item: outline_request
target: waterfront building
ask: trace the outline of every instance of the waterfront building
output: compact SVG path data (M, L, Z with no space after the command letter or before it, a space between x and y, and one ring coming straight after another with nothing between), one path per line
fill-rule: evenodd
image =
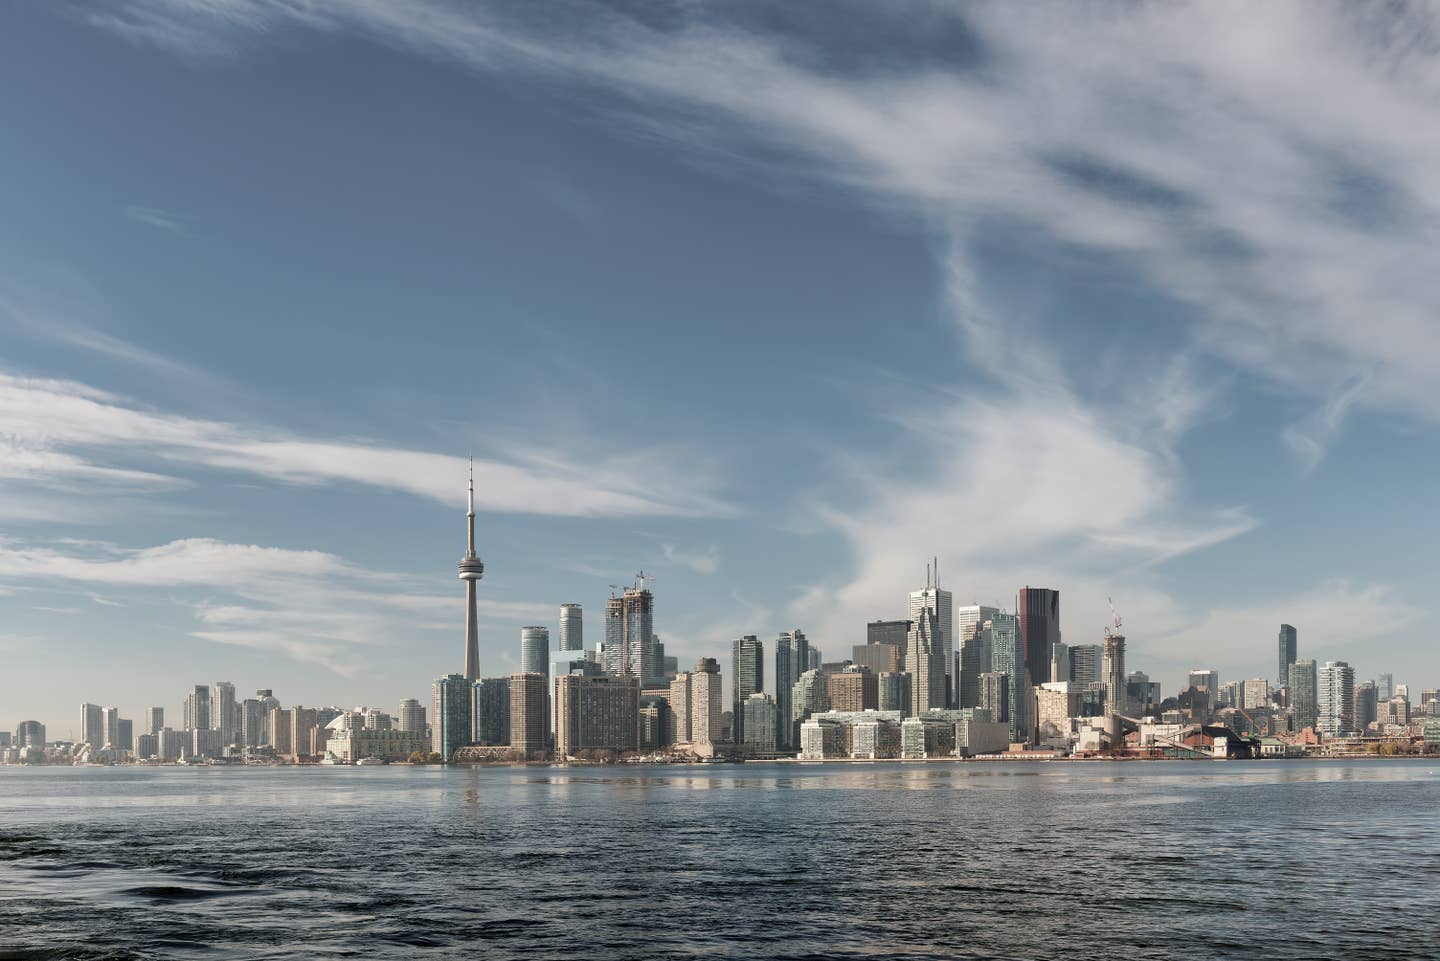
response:
M361 759L372 758L388 761L404 761L417 752L423 752L428 748L423 732L401 730L397 728L375 728L347 723L347 717L343 715L330 721L324 730L325 736L324 753L343 763L353 763Z
M952 592L938 587L938 559L933 568L927 568L927 583L925 588L909 593L909 619L912 623L907 638L905 669L912 677L912 711L916 713L926 710L947 707L956 680L950 676L953 668L956 635Z
M828 676L817 669L813 668L802 673L792 688L790 727L792 732L792 739L799 749L804 747L800 743L800 731L802 723L815 713L829 711L831 706L828 691Z
M882 712L875 710L859 711L831 711L815 715L802 724L802 757L804 753L805 728L809 727L813 731L828 722L837 723L847 729L845 737L849 757L863 759L894 759L900 757L902 744L900 726L902 718L899 712Z
M158 753L158 735L154 733L139 733L135 738L134 755L138 758L144 760L156 757Z
M849 727L829 717L816 715L803 721L800 728L801 750L799 757L804 760L822 760L848 757Z
M212 728L210 691L208 685L195 685L185 700L183 714L183 722L185 730L206 729Z
M269 715L259 698L245 698L237 708L240 726L239 742L242 746L252 748L258 747L267 742L265 721Z
M778 705L773 697L767 693L756 692L747 697L741 708L744 718L741 728L743 732L743 744L753 752L761 754L775 754L780 747L779 740L780 729Z
M960 718L956 722L956 732L955 751L957 756L967 757L1005 751L1011 739L1010 727L1007 723L996 720L988 711L981 708L960 710Z
M1035 707L1035 725L1038 742L1043 745L1069 740L1072 718L1081 716L1080 695L1070 682L1048 682L1035 688L1033 692Z
M104 720L103 708L99 705L88 703L82 703L82 715L80 729L80 742L87 744L94 750L99 750L103 748L105 743Z
M878 677L866 668L853 666L827 676L826 682L830 711L853 712L878 709L879 703Z
M1017 615L998 613L991 619L989 629L991 637L992 657L992 671L1007 675L1008 722L1013 741L1028 737L1029 726L1027 712L1029 693L1024 657Z
M1126 678L1124 662L1126 636L1116 633L1106 634L1103 643L1102 668L1103 678L1106 688L1106 714L1128 715L1131 711L1127 701Z
M1069 645L1069 680L1076 685L1084 685L1102 682L1101 670L1103 657L1102 645L1095 644Z
M276 707L270 710L268 722L270 739L270 745L277 756L290 756L294 754L292 738L293 724L289 711ZM162 737L162 746L164 741Z
M363 713L363 728L374 730L389 730L393 728L393 720L390 715L376 708L368 708Z
M112 742L112 747L120 750L129 752L134 750L133 720L117 717L116 726L116 737Z
M1318 674L1316 663L1313 659L1299 659L1291 665L1287 688L1287 700L1291 731L1298 733L1307 728L1315 728L1317 721Z
M101 729L102 739L102 747L115 748L119 747L119 719L118 708L110 707L105 707L102 711Z
M722 680L718 661L713 658L701 657L691 675L691 703L689 743L703 750L722 740Z
M612 750L618 752L636 752L639 748L640 718L640 679L633 675L614 676L605 674L587 662L588 670L580 670L554 678L556 712L555 755L561 759L574 756L585 750Z
M223 755L223 741L218 730L211 728L205 729L197 728L188 732L190 738L189 755L198 758L215 758Z
M16 730L16 738L17 746L21 748L44 748L46 744L46 730L44 724L35 720L24 720L19 723Z
M467 550L458 567L458 577L466 584L466 626L464 671L462 678L470 684L479 678L479 660L478 620L476 588L479 580L483 578L484 566L475 549L474 474L472 457L470 467L470 475L467 493ZM435 719L437 728L442 726L437 713ZM451 754L444 754L445 760L449 760Z
M549 651L549 630L542 626L527 626L521 628L521 654L520 663L521 673L538 673L544 675L548 674L547 658Z
M791 733L792 703L792 689L797 679L808 669L809 653L808 640L802 630L796 629L778 634L775 647L774 701L776 706L778 722L776 740L778 748L795 750L799 747Z
M975 604L956 608L955 613L959 660L958 702L960 707L973 707L979 703L978 679L980 675L991 670L992 654L988 624L999 611L996 607Z
M226 681L216 681L211 688L211 704L212 716L210 726L217 730L223 745L233 744L238 738L240 727L237 711L237 704L234 684Z
M764 668L763 643L754 635L746 635L732 641L732 670L733 686L732 695L733 733L736 744L742 742L744 738L742 705L751 694L762 691L764 687Z
M910 715L913 698L911 675L907 672L886 671L879 674L877 684L878 693L877 708L883 711L900 711L903 716Z
M317 729L324 731L318 710L297 705L287 712L292 725L291 740L293 755L296 759L323 753L323 743L324 737L322 733L318 750L315 736Z
M510 709L510 747L528 760L545 754L548 747L548 719L546 681L545 674L534 672L518 672L509 677Z
M445 763L449 763L458 749L472 741L472 692L473 682L463 674L452 673L436 679L432 686L430 753L438 754Z
M417 699L407 698L400 701L397 712L397 726L400 731L424 734L426 727L425 709Z
M1017 606L1017 614L1024 653L1024 662L1029 684L1036 684L1052 680L1049 675L1054 645L1061 640L1059 597L1059 590L1027 587L1020 588ZM1123 683L1123 671L1120 678Z
M469 743L485 746L508 746L511 742L511 716L510 677L480 678L472 686L472 723Z
M147 709L145 729L145 733L151 734L155 734L165 726L164 721L164 707L151 707Z
M1279 629L1278 638L1278 663L1277 686L1282 687L1288 685L1290 666L1296 662L1298 646L1298 632L1294 626L1287 624L1282 624Z
M156 733L156 748L155 755L159 760L168 762L179 760L190 752L191 747L188 732L167 727Z
M681 672L670 682L668 698L674 717L673 741L677 743L690 743L692 735L693 689L692 676L691 672Z
M1333 738L1351 734L1354 729L1354 672L1348 663L1341 661L1328 661L1319 669L1316 703L1319 730L1324 737Z
M584 651L583 628L583 612L582 605L578 603L563 603L560 608L558 643L559 649L566 651Z

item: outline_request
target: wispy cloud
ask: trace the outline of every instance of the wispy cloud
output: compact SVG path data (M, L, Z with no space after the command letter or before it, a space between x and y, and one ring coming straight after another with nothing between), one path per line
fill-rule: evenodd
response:
M713 574L719 569L719 553L717 548L713 545L701 550L685 550L668 543L662 545L663 555L668 562L684 567L701 574Z
M124 210L126 216L137 222L166 231L177 234L184 233L182 221L174 215L157 208L138 206L127 206Z
M36 379L0 374L0 457L0 475L60 486L95 480L133 489L160 489L189 483L173 473L179 467L219 469L295 485L355 483L414 494L452 505L463 500L467 461L461 457L391 447L358 439L317 439L270 428L192 418L143 409L119 396L70 381ZM734 509L675 470L675 452L663 449L631 450L579 463L548 449L515 445L501 449L502 456L475 460L477 505L488 511L591 517L726 515ZM148 462L154 469L111 467L101 459L121 457Z

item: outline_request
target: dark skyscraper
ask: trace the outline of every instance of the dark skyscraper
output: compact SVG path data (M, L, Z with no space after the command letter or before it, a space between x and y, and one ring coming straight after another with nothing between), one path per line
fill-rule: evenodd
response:
M1279 665L1278 684L1283 687L1289 685L1290 667L1297 661L1297 629L1289 624L1282 624L1279 629L1278 640L1278 661Z
M793 631L780 633L776 640L774 698L781 722L777 730L778 748L799 748L799 744L794 744L791 737L792 691L793 685L808 668L809 656L808 640L801 630L797 629Z
M466 642L464 679L472 683L479 678L479 657L476 582L483 577L484 565L476 553L474 530L475 526L473 468L472 457L468 493L468 507L467 514L468 530L467 551L459 566L459 578L466 582ZM440 719L432 719L438 725Z
M1050 670L1054 644L1061 640L1058 590L1027 587L1020 589L1018 601L1018 616L1026 669L1031 683L1036 685L1050 681Z
M763 691L764 683L763 672L763 644L755 635L747 635L732 641L733 691L732 695L733 741L739 744L743 738L743 705L751 694Z

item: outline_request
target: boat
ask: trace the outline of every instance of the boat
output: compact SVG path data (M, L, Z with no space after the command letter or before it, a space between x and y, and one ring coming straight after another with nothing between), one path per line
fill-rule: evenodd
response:
M387 765L389 762L384 759L376 757L365 757L354 762L356 766L366 766Z

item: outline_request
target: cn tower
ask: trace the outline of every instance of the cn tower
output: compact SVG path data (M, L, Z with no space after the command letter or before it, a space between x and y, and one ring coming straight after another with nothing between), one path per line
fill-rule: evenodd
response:
M479 678L479 654L476 591L476 582L483 577L484 566L475 549L475 527L473 461L471 457L467 518L468 524L468 541L466 554L459 564L459 578L466 582L466 637L465 678L472 682Z

